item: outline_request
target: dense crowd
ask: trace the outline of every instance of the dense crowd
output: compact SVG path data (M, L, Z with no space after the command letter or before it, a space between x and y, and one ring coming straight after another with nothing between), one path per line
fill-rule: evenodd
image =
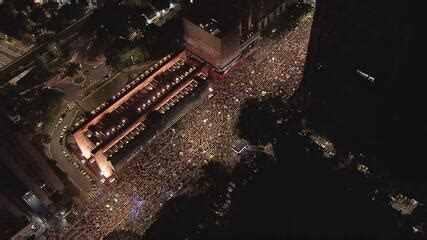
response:
M116 229L126 229L142 234L155 219L156 215L166 201L174 196L179 189L186 185L186 180L197 178L200 174L199 168L211 159L229 161L231 152L230 147L232 143L238 139L235 127L239 114L241 104L248 98L260 98L272 96L280 96L286 99L290 97L298 87L301 80L311 26L309 21L300 25L294 30L275 39L263 39L254 47L258 48L252 56L243 58L240 62L224 79L212 82L213 96L208 98L179 121L168 130L145 146L138 155L130 160L118 173L116 182L111 186L105 188L99 198L88 202L86 208L82 212L83 218L71 229L80 235L77 239L92 239L101 237Z

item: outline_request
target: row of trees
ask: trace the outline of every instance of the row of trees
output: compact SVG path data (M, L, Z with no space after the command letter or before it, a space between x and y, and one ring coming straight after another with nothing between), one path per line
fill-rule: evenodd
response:
M40 126L52 122L57 111L62 102L63 97L63 93L53 89L43 88L36 88L24 94L19 94L16 87L4 85L1 92L0 97L3 106L10 110L11 114L19 115L21 120L20 123L21 130L22 130L28 133L35 133Z
M93 59L99 55L104 53L107 58L107 63L119 70L128 66L163 56L179 48L182 32L181 21L177 18L173 19L161 27L153 25L146 25L146 19L143 13L147 14L151 11L150 8L140 8L132 7L127 5L111 4L97 10L92 18L83 31L85 36L89 39L88 48L86 52L88 59ZM139 36L135 38L131 37L132 33Z

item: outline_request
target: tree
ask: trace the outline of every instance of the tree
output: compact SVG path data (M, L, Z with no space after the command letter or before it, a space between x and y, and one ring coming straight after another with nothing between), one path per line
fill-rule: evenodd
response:
M76 63L70 63L66 66L66 70L65 72L67 76L72 76L76 74L80 69L80 64Z
M34 1L30 0L10 0L6 2L10 2L17 10L22 10L28 6L32 6L34 5Z
M16 32L17 29L14 28L15 24L15 21L17 13L14 7L9 3L3 3L0 7L0 31L9 34L13 33L11 32Z
M287 103L280 98L270 98L262 101L255 99L248 99L243 105L240 114L237 125L239 136L247 140L253 145L272 143L277 134L282 127L282 125L288 117L290 109Z
M36 58L34 72L37 75L43 76L47 76L50 73L49 68L48 61L48 57L45 55L41 55Z
M207 165L203 166L204 178L205 183L207 183L216 192L222 192L225 188L226 185L228 181L228 169L225 163L221 161L215 160L210 160Z
M58 2L50 1L48 2L44 4L43 3L43 8L47 10L51 13L53 13L57 11L59 3L58 5Z
M40 6L38 6L34 8L31 13L31 18L34 22L39 23L44 23L46 19L46 17L43 8Z
M166 9L169 8L170 4L173 1L171 0L152 0L150 1L153 6L158 10Z

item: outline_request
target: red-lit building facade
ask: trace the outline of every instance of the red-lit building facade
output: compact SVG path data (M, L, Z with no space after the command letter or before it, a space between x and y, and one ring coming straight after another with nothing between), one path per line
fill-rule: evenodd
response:
M73 132L73 137L80 151L81 158L84 158L86 166L103 182L113 182L115 169L114 164L109 160L117 153L141 134L145 133L147 126L146 122L155 111L159 116L164 115L169 110L179 101L183 98L199 85L207 80L207 75L202 63L194 61L187 61L187 56L185 50L176 56L169 55L165 57L137 78L127 85L120 91L92 112L92 115L87 119L82 119L77 123Z

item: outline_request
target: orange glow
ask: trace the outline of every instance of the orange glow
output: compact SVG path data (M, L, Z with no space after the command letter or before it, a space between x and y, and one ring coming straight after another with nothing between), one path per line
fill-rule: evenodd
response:
M119 97L108 107L100 112L73 134L73 136L81 152L83 157L87 160L91 159L90 163L95 162L100 171L95 174L102 178L109 179L114 182L113 174L114 176L114 167L107 157L104 153L141 124L147 118L147 113L142 115L136 120L129 124L129 126L124 129L120 130L120 133L112 139L105 142L105 146L103 146L95 152L93 151L97 146L85 134L89 127L96 124L104 118L106 114L113 112L129 99L146 87L159 75L166 71L181 60L185 61L187 58L185 51L183 51L175 57L171 59L136 86L127 93ZM152 110L158 110L177 95L185 88L195 80L185 80L187 81L170 93L159 103L153 106Z
M82 153L82 156L87 160L91 158L91 151L94 147L94 146L86 137L83 133L83 129L80 129L80 130L73 134L73 136L78 146Z
M111 177L113 175L114 171L114 169L112 165L105 156L102 152L97 152L94 156L96 160L96 162L101 172L99 173L107 179Z

